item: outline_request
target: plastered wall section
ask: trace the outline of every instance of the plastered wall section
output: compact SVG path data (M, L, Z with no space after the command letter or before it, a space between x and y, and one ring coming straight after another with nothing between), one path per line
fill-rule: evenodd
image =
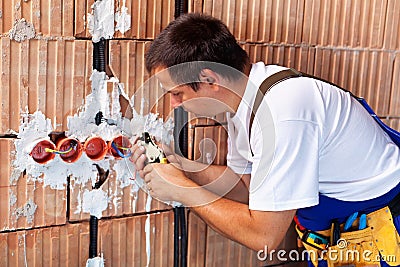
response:
M1 124L2 134L18 132L22 113L26 112L26 107L32 113L37 110L41 110L52 122L54 131L67 131L67 117L75 114L84 103L85 96L91 92L91 85L90 81L92 58L92 42L87 40L49 40L33 39L20 42L4 37L0 39L2 59L1 66L2 75L1 80ZM150 96L148 91L141 90L140 85L144 83L146 76L143 65L144 49L149 42L118 42L111 44L112 53L110 64L120 81L126 84L125 88L129 95L137 94L137 105L140 106L141 97L156 99L157 92ZM140 212L144 212L145 194L130 187L121 189L113 174L102 188L110 194L111 204L103 216L115 216ZM71 182L71 193L69 199L69 219L75 220L87 219L89 215L77 211L80 204L79 197L86 189L90 189L92 185L90 184L76 186ZM5 153L2 168L13 173L12 159ZM65 211L61 213L65 223L66 191L57 202L60 209ZM32 185L29 194L39 196L43 190L41 186ZM47 192L55 190L45 189L47 195L43 195L43 203L54 203ZM52 220L48 218L40 223L31 225L40 226ZM162 114L163 105L159 104L155 108ZM165 209L165 205L152 205L156 209ZM25 179L19 179L19 189ZM12 146L12 141L8 139L7 144ZM38 205L38 212L42 209L42 205ZM6 226L4 228L15 228L15 226ZM7 176L0 179L7 181ZM53 192L56 196L61 193ZM14 151L11 147L8 151ZM134 88L138 88L137 93ZM21 202L21 198L16 198Z
M143 1L129 0L125 1L121 0L114 0L116 10L122 8L124 3L126 8L128 8L128 12L131 16L131 28L123 34L119 33L114 34L114 38L143 39L153 39L170 21L174 19L174 1L166 0L147 0ZM75 3L75 25L74 36L81 38L90 38L90 34L86 25L87 18L85 14L91 13L92 9L91 7L95 0L67 0Z
M75 15L74 1L8 1L0 1L0 21L2 32L0 42L1 63L0 126L0 191L0 218L1 266L84 266L87 260L89 244L88 213L83 213L79 208L83 192L91 188L92 184L76 185L71 176L64 190L54 190L39 181L32 181L26 173L15 176L13 162L15 155L14 139L10 137L19 130L21 114L41 110L51 120L55 131L67 131L67 117L74 114L84 103L84 99L91 91L92 55L93 45L90 39L85 37L79 40L75 38L73 19ZM112 172L109 178L102 188L107 193L110 200L108 208L102 213L103 218L100 222L98 246L106 261L113 266L145 266L149 257L150 266L172 266L172 254L168 249L172 247L173 229L171 207L154 200L151 204L151 212L158 211L152 215L132 217L132 215L144 214L150 211L146 207L147 195L132 186L121 188L116 178L116 174ZM150 95L146 95L147 91L138 87L147 79L143 64L144 51L149 41L122 41L110 42L110 48L113 52L109 60L110 67L117 78L124 83L128 95L136 94L135 102L139 107L141 97L159 99L157 91ZM146 220L150 220L150 232L148 241L144 227ZM153 105L156 111L164 114L164 104ZM22 24L22 31L17 31L18 35L11 35L9 31L19 29ZM151 254L147 255L146 250L148 246L151 250Z
M67 190L54 190L49 187L44 187L42 181L31 181L29 175L24 173L19 175L15 175L12 163L15 156L13 139L0 138L0 157L1 163L0 176L0 232L13 230L64 224L66 222Z
M93 44L88 40L49 40L33 39L22 42L17 42L6 37L0 39L1 46L0 51L2 58L0 65L1 76L0 109L1 116L0 127L0 134L4 134L17 131L20 124L21 113L25 112L27 107L31 113L40 109L52 122L54 131L67 131L67 117L74 115L84 103L84 99L91 91L92 58ZM110 41L110 67L114 74L124 85L124 89L129 96L136 95L135 106L139 108L142 96L151 100L152 106L162 115L164 109L169 110L168 101L161 100L156 106L154 101L162 97L161 90L144 90L142 85L149 78L144 66L144 53L150 42L146 41Z
M0 133L2 137L18 132L22 113L41 110L52 122L54 131L67 131L67 117L75 114L84 103L84 99L91 91L92 56L93 46L91 40L77 40L73 35L70 19L66 19L74 12L72 1L7 1L1 1L2 10L14 10L0 17L3 33L0 40L0 51L2 58L0 65L1 76L0 111L1 115ZM23 175L14 181L10 182L14 170L12 165L14 149L13 139L0 139L2 145L1 164L2 204L3 222L0 230L8 230L55 225L71 221L85 220L89 218L89 213L78 212L82 193L87 189L91 189L92 184L76 185L72 181L68 190L54 190L37 183L30 182L28 175ZM135 103L140 106L140 98L159 99L158 91L150 93L139 87L147 78L143 63L144 52L149 43L148 41L122 41L109 42L111 54L109 65L115 75L124 85L128 95L137 95ZM116 174L112 173L102 189L109 193L110 207L104 212L102 216L117 216L145 212L146 195L133 186L121 188L115 178ZM22 17L27 22L34 21L35 36L25 40L16 40L10 37L8 29L16 26L12 22L21 21ZM23 211L29 203L37 203L37 210L28 210L36 215L25 219ZM169 208L165 205L153 200L153 210L163 210ZM161 101L152 107L161 114L169 112L163 112L164 106ZM66 18L55 22L55 15L61 10ZM50 211L53 207L57 211Z

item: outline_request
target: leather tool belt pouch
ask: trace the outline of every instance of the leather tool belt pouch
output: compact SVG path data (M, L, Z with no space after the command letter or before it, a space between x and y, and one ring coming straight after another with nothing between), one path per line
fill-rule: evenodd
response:
M367 215L367 227L364 229L341 233L339 241L335 244L330 244L326 250L319 250L305 243L304 246L309 252L310 260L313 262L314 266L318 266L318 259L323 259L327 261L329 267L338 267L342 266L351 267L380 266L381 259L391 266L395 266L400 265L400 237L394 225L392 215L388 207L384 207ZM322 235L330 236L330 230L318 231ZM302 233L296 225L296 229L301 239Z
M328 247L326 254L322 256L327 262L329 267L350 266L360 267L363 266L380 266L379 261L379 253L378 249L374 244L372 231L369 227L362 230L341 233L341 237L338 241L336 245Z

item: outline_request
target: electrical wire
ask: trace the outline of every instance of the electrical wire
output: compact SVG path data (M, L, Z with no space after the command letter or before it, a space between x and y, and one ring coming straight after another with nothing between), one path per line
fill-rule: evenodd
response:
M71 144L69 148L69 149L62 151L64 150L58 150L47 148L45 148L45 152L57 154L66 154L72 151L76 146L76 143L75 145L71 143Z
M125 158L130 157L132 154L131 150L130 149L130 148L119 146L114 142L112 142L111 145L112 147L120 157ZM129 152L126 154L125 154L120 150L124 150Z

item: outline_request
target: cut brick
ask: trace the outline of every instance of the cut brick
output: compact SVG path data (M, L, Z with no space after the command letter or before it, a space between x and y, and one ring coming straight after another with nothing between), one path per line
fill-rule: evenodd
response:
M74 0L55 0L51 1L43 0L19 1L13 1L9 0L0 2L0 9L2 13L0 24L1 33L7 33L13 26L15 21L17 21L23 18L27 21L33 24L37 35L48 37L73 37L73 23L74 19L73 15L73 4Z
M0 52L2 56L0 67L2 73L0 99L1 103L0 110L1 114L0 133L7 133L10 129L18 132L21 111L28 107L30 113L40 110L52 121L54 130L59 131L67 130L67 117L74 114L83 103L85 96L90 93L90 89L91 61L86 60L91 56L92 45L91 41L59 41L32 40L22 43L18 43L5 38L1 38Z
M103 218L137 214L141 214L146 213L146 206L147 194L142 191L135 183L121 188L121 183L117 180L115 171L111 171L107 179L100 189L106 192L109 200L107 209L102 214ZM91 181L90 181L83 185L76 184L72 178L71 180L70 186L69 219L72 222L86 220L90 218L90 214L82 211L83 197L85 191L93 191ZM152 202L150 211L156 211L172 209L172 207L153 199Z

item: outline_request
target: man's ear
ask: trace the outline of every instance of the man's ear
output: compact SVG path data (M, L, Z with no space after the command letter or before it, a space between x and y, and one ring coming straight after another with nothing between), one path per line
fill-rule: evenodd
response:
M213 71L209 69L203 69L200 73L199 78L201 82L208 83L209 85L213 85L214 83L218 83L219 79L218 75Z

